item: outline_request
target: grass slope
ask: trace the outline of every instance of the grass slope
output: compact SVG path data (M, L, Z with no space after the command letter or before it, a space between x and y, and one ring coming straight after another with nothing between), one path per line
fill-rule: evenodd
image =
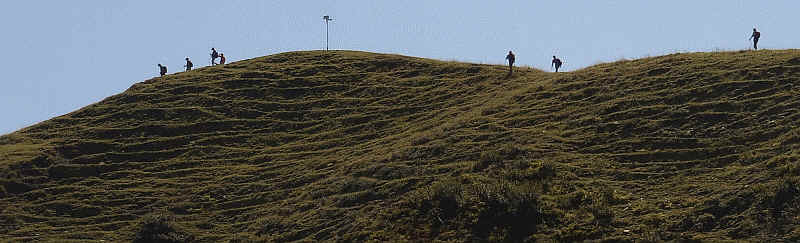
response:
M800 128L798 123L800 103L794 83L800 78L800 52L795 50L681 54L604 64L569 73L547 73L532 69L518 69L513 77L505 79L505 67L439 61L393 55L346 51L284 53L147 80L121 93L79 110L0 137L0 237L12 241L143 241L155 237L174 241L241 242L334 240L339 241L531 241L535 240L696 241L713 240L800 241L798 198Z

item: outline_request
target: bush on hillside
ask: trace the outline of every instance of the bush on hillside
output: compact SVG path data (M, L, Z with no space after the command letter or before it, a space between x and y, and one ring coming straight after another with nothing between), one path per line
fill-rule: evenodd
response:
M176 227L169 216L162 214L155 214L143 218L140 224L139 228L133 241L135 243L174 243L195 242L195 237L187 233Z
M475 172L481 171L485 169L486 169L493 164L501 163L504 159L502 155L499 151L491 150L487 151L485 151L480 154L480 157L478 162L473 166L472 170Z
M543 215L540 209L539 194L533 191L533 186L519 186L502 181L497 183L474 185L471 191L475 196L471 204L475 205L478 211L476 224L472 227L477 235L495 241L508 241L517 242L521 241L531 234L536 232L536 226L543 222Z
M556 175L556 166L554 162L547 160L543 161L541 161L538 170L539 177L545 179L550 178Z
M787 204L795 199L800 191L798 188L797 181L793 178L782 178L774 184L775 185L770 188L766 191L767 194L764 199L763 203L768 207L772 209L776 212L781 210L786 207Z
M468 228L480 239L492 241L521 241L536 232L536 227L543 222L545 215L540 208L539 194L535 192L533 185L518 185L502 180L495 180L484 183L464 184L457 180L448 180L435 183L423 190L412 200L415 207L425 217L430 218L433 225L443 225Z
M441 223L445 220L456 216L456 215L461 208L463 186L459 182L450 180L450 181L437 182L423 190L422 189L422 194L418 199L416 207L424 212L427 212Z

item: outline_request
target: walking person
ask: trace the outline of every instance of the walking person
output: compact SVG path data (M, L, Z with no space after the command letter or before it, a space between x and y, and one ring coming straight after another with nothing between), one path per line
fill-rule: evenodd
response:
M210 55L211 55L212 64L213 65L211 66L216 65L216 58L220 57L219 56L218 52L214 49L216 48L211 48L211 52L212 51Z
M509 52L506 57L506 60L508 60L509 66L509 72L508 76L511 76L513 72L513 67L515 60L515 55L511 52L513 51L509 51Z
M160 72L160 76L163 77L167 72L167 67L165 66L160 65L162 64L158 64L159 70Z
M225 54L219 54L220 59L220 63L219 63L220 65L225 64L226 60L226 59L224 55Z
M557 56L553 56L553 59L551 63L551 67L555 67L555 72L558 72L559 69L562 65L563 64L561 60L557 58L555 57Z
M185 68L186 66L186 71L191 71L193 66L193 63L190 61L188 57L186 59L185 57L186 63Z
M755 29L757 28L753 28L753 31L750 38L753 42L753 46L755 50L759 50L758 49L757 45L761 34Z

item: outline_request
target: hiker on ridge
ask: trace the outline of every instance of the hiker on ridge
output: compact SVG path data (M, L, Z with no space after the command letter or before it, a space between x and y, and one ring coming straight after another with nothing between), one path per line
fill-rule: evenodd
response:
M557 56L553 56L553 59L551 63L551 67L555 67L555 72L558 72L559 69L562 65L563 64L561 60L557 58L555 57Z
M211 48L212 53L210 54L211 56L212 62L212 66L216 64L216 58L220 57L219 56L218 52L214 49L216 48Z
M220 63L219 63L220 65L225 64L226 60L225 56L223 55L225 54L221 54L219 55L220 59Z
M757 45L758 42L760 37L760 32L757 31L756 28L753 28L753 32L750 38L753 42L753 46L755 50L758 50Z
M509 77L513 72L513 65L515 61L515 55L511 52L513 51L509 51L508 55L506 56L506 60L508 60L509 66Z
M161 77L163 77L167 72L167 67L165 66L160 65L162 64L158 64L158 65L160 72Z
M191 71L193 66L193 63L190 61L188 57L186 59L185 57L186 63L185 68L186 66L186 71Z

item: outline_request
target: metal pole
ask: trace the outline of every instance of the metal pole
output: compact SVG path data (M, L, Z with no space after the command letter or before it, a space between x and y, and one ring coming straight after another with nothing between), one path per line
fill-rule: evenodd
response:
M332 21L333 19L329 17L331 16L326 15L322 17L325 21L326 25L326 51L330 50L329 49L329 21Z
M329 49L329 33L328 20L326 20L326 51L330 50Z

